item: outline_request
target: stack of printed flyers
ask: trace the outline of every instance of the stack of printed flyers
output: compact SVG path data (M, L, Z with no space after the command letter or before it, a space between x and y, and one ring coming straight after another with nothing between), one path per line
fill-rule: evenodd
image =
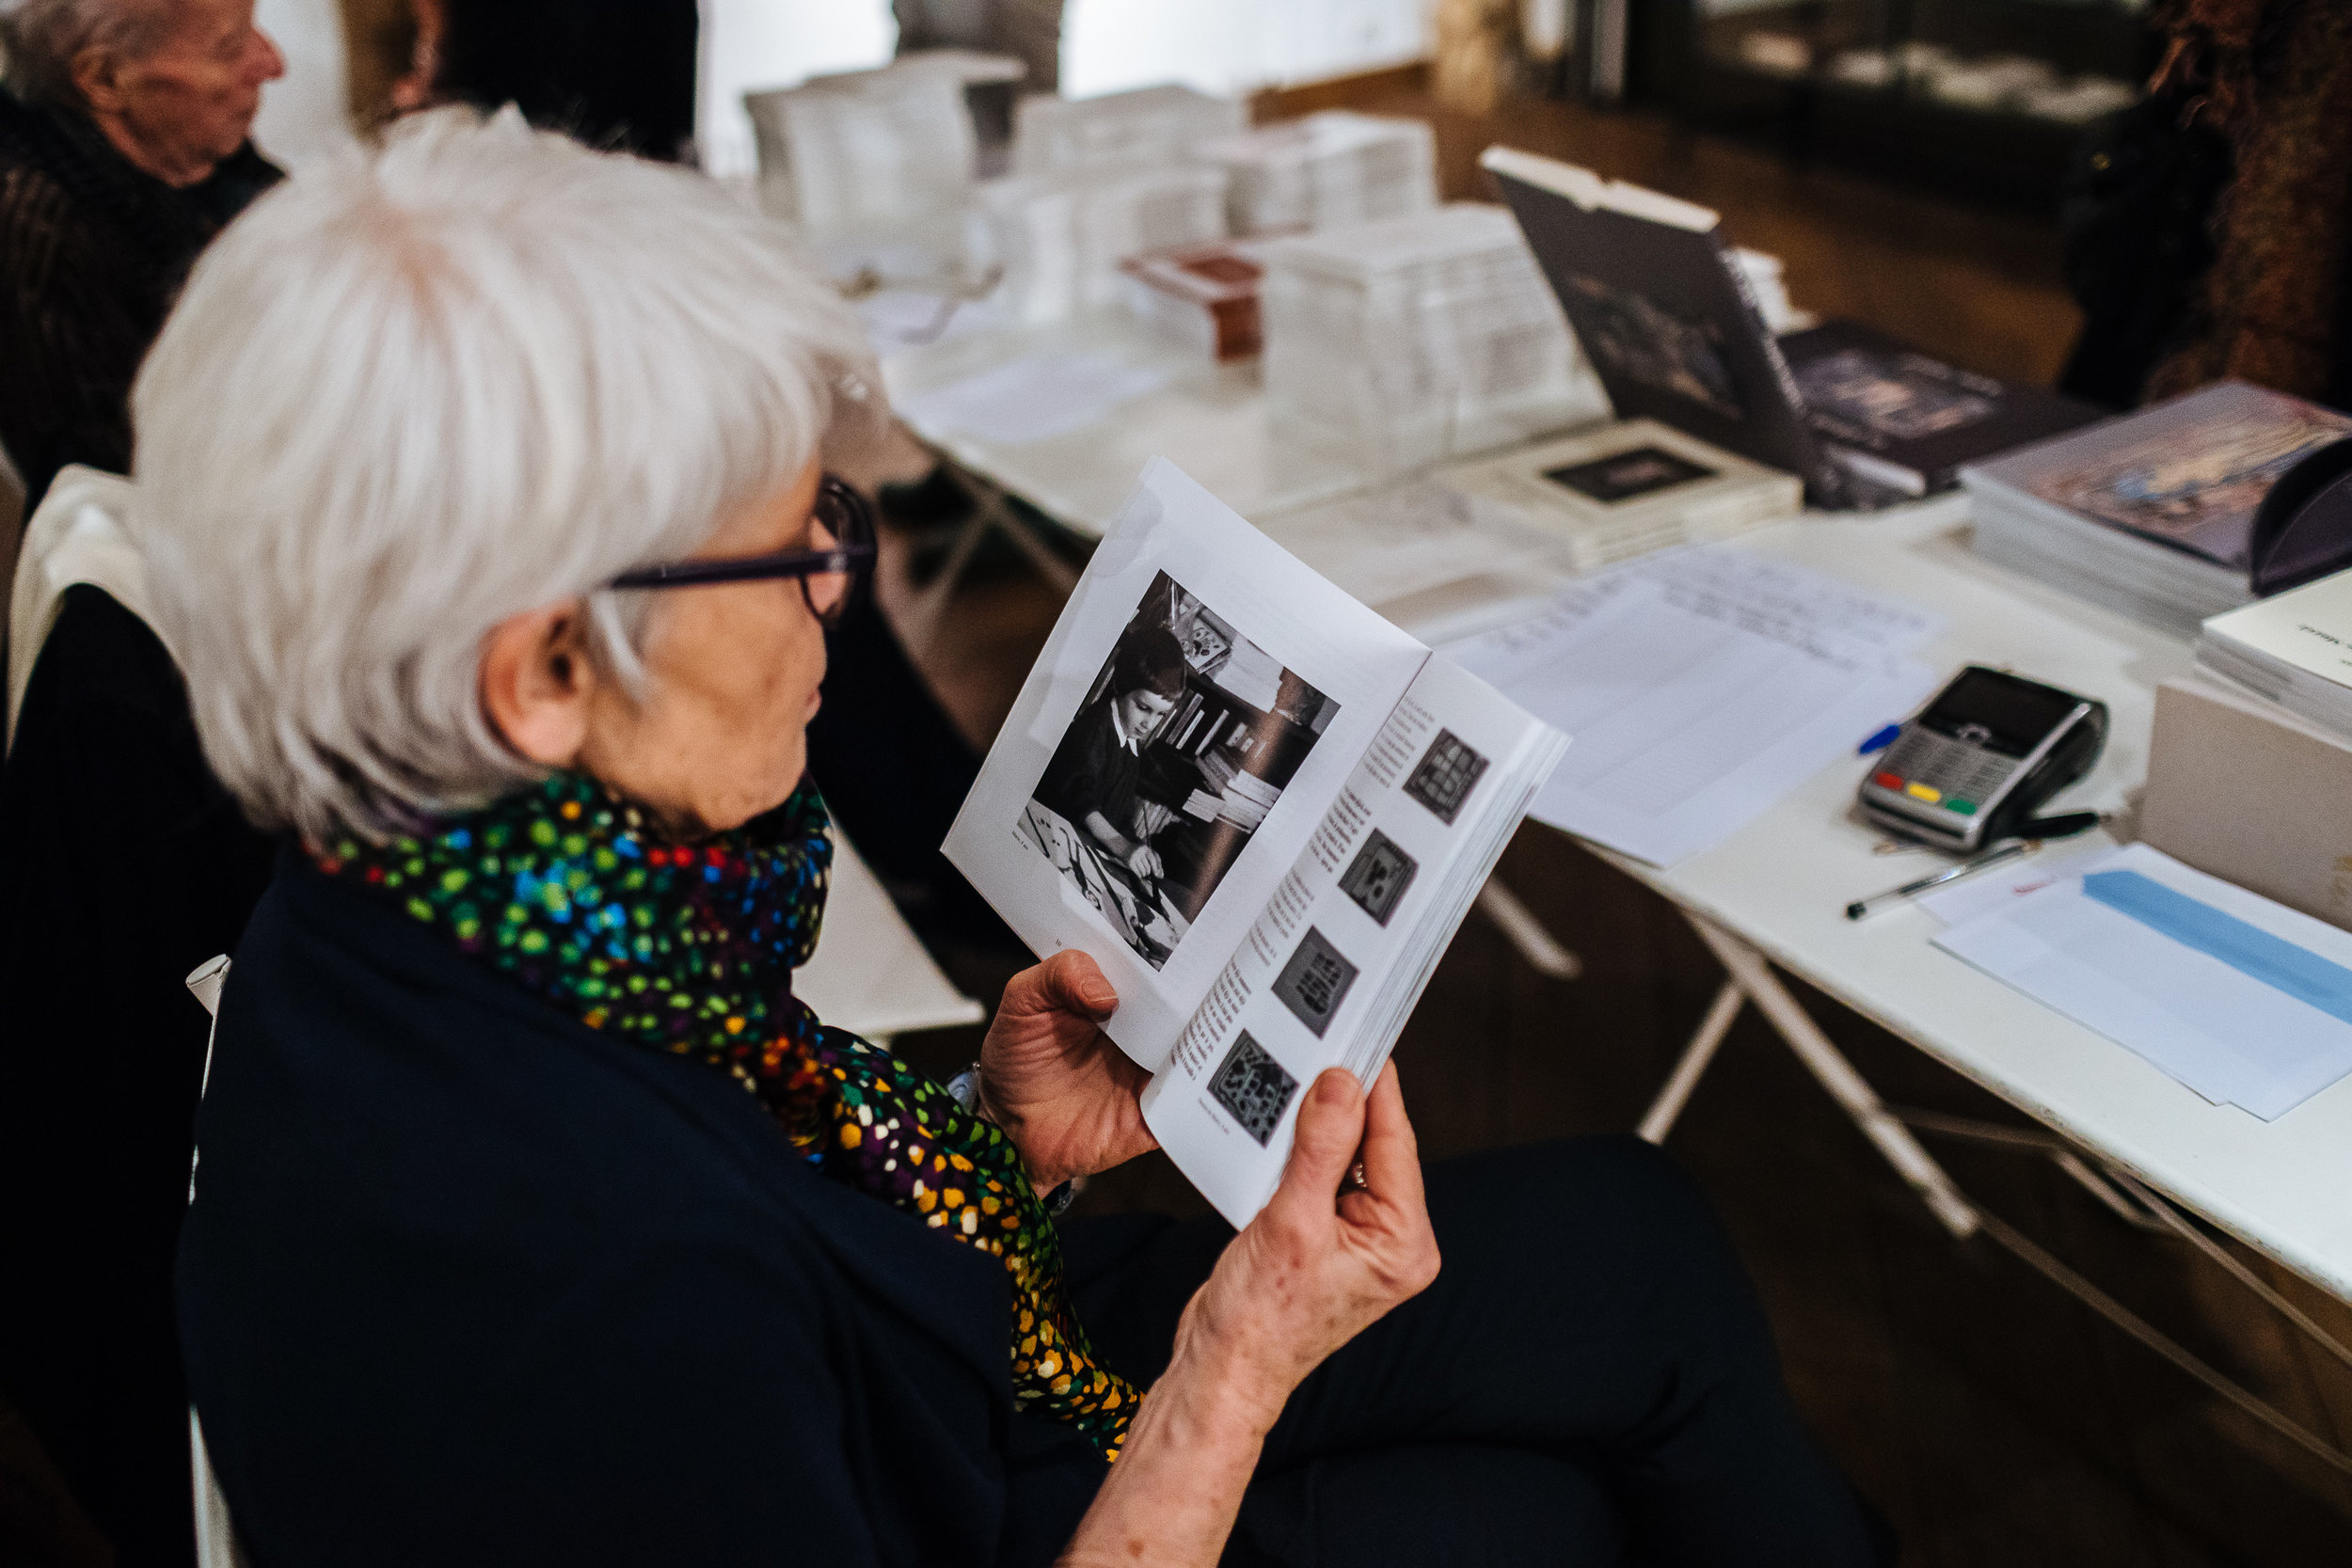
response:
M1245 1226L1274 1193L1287 1157L1301 1087L1341 1064L1368 1084L1379 1071L1441 955L1567 739L1315 575L1166 461L1154 460L1084 575L1028 679L948 837L946 853L1036 952L1075 947L1094 957L1120 997L1106 1033L1154 1078L1141 1100L1147 1122L1174 1161L1229 1221Z

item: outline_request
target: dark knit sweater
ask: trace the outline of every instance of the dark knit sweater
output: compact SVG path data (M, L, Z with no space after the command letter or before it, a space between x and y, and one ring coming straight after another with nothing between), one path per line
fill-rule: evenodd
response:
M248 143L195 187L174 188L135 167L81 115L23 101L0 87L0 440L24 480L29 505L37 504L58 467L75 461L116 472L128 471L132 446L128 403L132 381L198 255L232 217L282 175Z

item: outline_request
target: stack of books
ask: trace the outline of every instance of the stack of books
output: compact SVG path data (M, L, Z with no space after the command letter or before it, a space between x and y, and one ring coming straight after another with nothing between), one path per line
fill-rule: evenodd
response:
M1263 271L1257 242L1225 239L1136 255L1121 261L1127 311L1160 336L1207 359L1218 363L1257 357L1262 345L1260 293Z
M1230 176L1229 213L1232 233L1257 235L1334 227L1425 211L1438 205L1433 131L1424 121L1372 117L1346 111L1326 111L1200 144L1198 155L1224 168Z
M1245 107L1238 102L1169 84L1077 100L1037 95L1022 100L1016 108L1011 166L1014 175L1041 175L1086 167L1187 161L1195 145L1231 135L1246 126Z
M1264 383L1271 411L1288 437L1331 451L1366 477L1378 479L1605 415L1606 404L1581 364L1565 321L1517 223L1503 208L1466 203L1274 242L1265 247L1262 302Z
M2321 726L2352 737L2352 571L2333 575L2207 620L2195 649L2200 665Z
M744 95L758 148L760 202L764 212L817 234L866 233L957 224L970 200L976 175L977 140L961 77L950 71L904 66L818 80L803 87Z
M1222 238L1225 230L1225 175L1214 167L1184 163L1083 166L986 182L978 188L977 253L1004 270L998 306L1010 320L1032 325L1058 322L1077 312L1113 308L1122 297L1121 262L1134 255Z
M2250 602L2249 571L2254 514L2273 483L2305 454L2352 433L2352 418L2264 388L2233 380L1963 469L1960 476L1973 502L1976 551L2002 565L2181 636L2195 637L2205 619Z

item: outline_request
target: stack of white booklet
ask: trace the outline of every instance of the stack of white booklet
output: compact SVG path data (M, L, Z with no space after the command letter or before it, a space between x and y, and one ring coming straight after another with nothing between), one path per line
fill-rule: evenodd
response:
M1652 420L1608 422L1558 439L1437 470L1435 482L1465 499L1480 522L1543 533L1557 542L1565 565L1578 572L1592 571L1677 546L1712 542L1802 511L1804 487L1795 476L1759 465Z
M855 74L790 88L747 94L744 103L757 139L760 203L769 214L818 233L959 224L976 178L977 139L961 80L949 71L901 68Z
M1154 1077L1143 1097L1144 1117L1164 1148L1226 1218L1244 1226L1274 1193L1285 1163L1301 1090L1327 1068L1343 1064L1368 1084L1380 1069L1434 967L1567 739L1317 577L1164 460L1154 460L1087 570L1022 692L948 837L946 853L1038 953L1075 947L1095 957L1121 998L1106 1032Z
M2253 515L2273 483L2303 455L2352 433L2352 418L2244 382L2224 382L2136 414L2086 428L1963 470L1960 476L1972 499L1976 551L2012 569L2168 630L2193 637L2201 621L2251 600L2249 572Z
M1237 100L1216 97L1171 83L1073 101L1045 94L1024 97L1016 107L1011 166L1016 175L1036 175L1081 167L1186 161L1196 144L1241 131L1248 120L1245 106Z
M1502 207L1457 202L1430 211L1278 241L1266 246L1261 299L1266 400L1286 438L1331 451L1366 476L1387 476L1606 415L1608 403L1581 359L1563 315L1516 221Z
M989 182L979 186L975 235L970 249L977 266L1001 265L1004 283L995 304L1015 322L1041 324L1061 320L1077 311L1108 309L1122 297L1121 261L1140 252L1196 244L1224 236L1224 178L1218 170L1199 165L1163 163L1084 166Z
M1425 210L1438 204L1434 134L1427 122L1331 110L1272 124L1199 145L1196 154L1225 168L1232 178L1229 205L1233 233L1251 235L1357 223Z
M2326 578L2205 621L2196 650L2197 660L2208 669L2317 723L2352 736L2352 571Z

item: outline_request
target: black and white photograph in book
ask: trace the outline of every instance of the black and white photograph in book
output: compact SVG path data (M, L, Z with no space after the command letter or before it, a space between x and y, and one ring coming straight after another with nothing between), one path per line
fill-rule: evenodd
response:
M1280 1065L1246 1030L1241 1032L1209 1082L1209 1092L1258 1144L1266 1145L1298 1086L1298 1080Z
M1286 668L1165 572L1145 592L1050 758L1015 829L1021 839L1052 862L1118 937L1155 969L1163 967L1339 712L1340 705Z

